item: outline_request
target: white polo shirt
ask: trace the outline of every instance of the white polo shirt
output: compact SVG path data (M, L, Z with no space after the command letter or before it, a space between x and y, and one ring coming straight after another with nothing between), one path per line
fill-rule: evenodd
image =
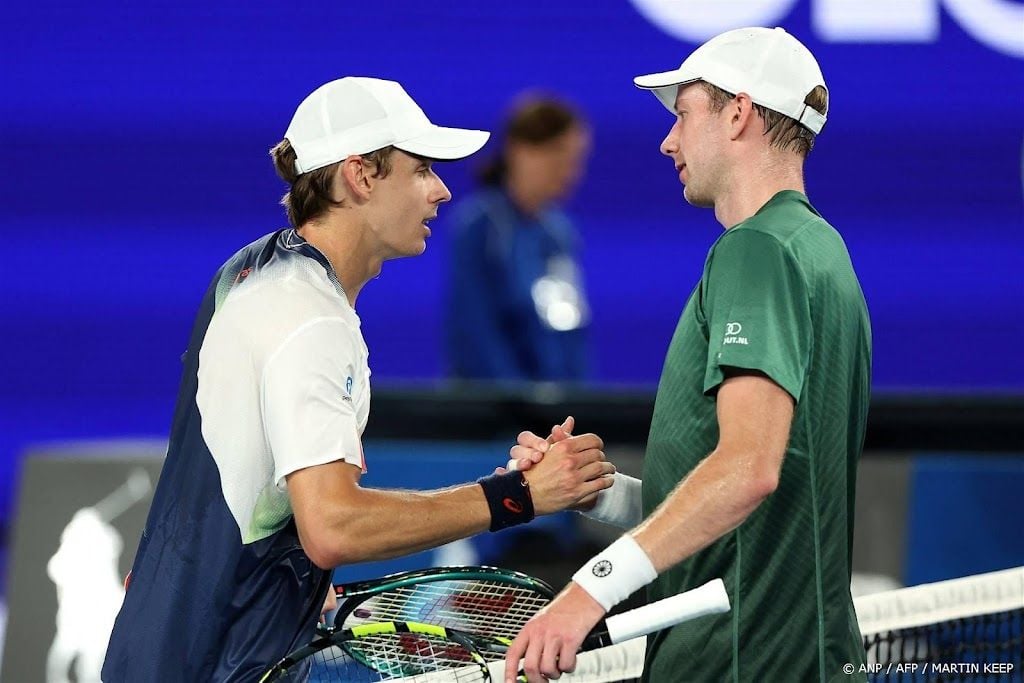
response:
M202 420L202 435L219 470L224 497L246 544L266 537L283 527L292 512L286 489L286 475L301 469L342 459L366 470L360 440L368 418L370 399L368 351L360 330L360 319L323 264L299 252L313 248L303 242L299 251L278 250L279 255L264 265L243 270L235 280L219 288L216 307L199 353L197 404ZM293 234L285 239L301 240Z

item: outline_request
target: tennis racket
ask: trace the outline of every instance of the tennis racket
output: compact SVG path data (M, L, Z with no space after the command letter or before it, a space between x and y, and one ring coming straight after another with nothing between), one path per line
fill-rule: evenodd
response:
M433 683L443 681L455 681L459 683L486 683L493 680L488 662L503 658L513 638L475 633L423 623L390 621L365 624L351 628L321 633L313 642L282 659L262 677L261 683L276 681L319 681L330 683L348 681L356 683L401 679L411 683ZM722 581L717 579L701 587L603 620L584 640L580 651L597 649L638 637L705 615L729 611L729 601ZM314 660L318 665L310 668Z
M334 620L334 630L343 630L378 622L417 622L489 636L514 638L530 618L554 597L554 591L547 583L522 573L491 567L443 567L398 573L370 581L346 584L336 588L339 607Z
M315 639L301 654L292 653L310 672L310 680L380 680L379 676L367 677L372 670L362 666L346 652L323 640L335 634L377 623L402 622L424 623L494 637L514 638L530 618L553 598L555 592L547 583L519 572L489 567L465 566L433 568L393 574L382 578L351 583L335 587L338 605L332 625L318 625ZM356 636L351 634L334 638L340 642L347 642ZM362 652L372 641L362 639ZM305 680L298 677L283 680Z

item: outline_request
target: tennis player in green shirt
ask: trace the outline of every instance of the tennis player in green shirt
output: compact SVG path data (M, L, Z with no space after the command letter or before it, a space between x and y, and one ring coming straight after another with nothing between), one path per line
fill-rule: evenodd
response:
M870 390L871 330L865 302L842 237L807 201L802 166L827 118L828 94L818 62L802 44L782 29L746 28L720 34L693 52L677 70L635 78L636 86L652 91L676 118L660 149L674 164L689 204L712 209L725 231L711 247L701 276L680 318L664 364L648 440L642 482L616 473L614 486L600 494L590 515L631 530L576 572L568 587L527 625L508 652L507 681L513 681L520 657L531 682L554 678L574 668L577 648L586 633L617 603L645 585L651 601L724 578L732 611L687 623L649 638L644 677L654 683L685 681L831 681L851 678L842 669L861 671L864 655L850 590L856 464L862 448ZM516 468L527 468L572 428L568 422L546 439L524 432L512 454Z

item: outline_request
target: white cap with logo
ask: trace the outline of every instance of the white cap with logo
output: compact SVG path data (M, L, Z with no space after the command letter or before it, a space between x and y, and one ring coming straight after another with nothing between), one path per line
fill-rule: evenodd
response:
M366 77L347 77L326 83L314 91L300 103L285 134L296 154L296 172L302 174L340 161L351 155L366 154L390 145L416 155L439 160L454 160L464 158L478 151L488 140L490 133L485 131L442 127L432 124L422 110L397 82Z
M739 28L720 34L702 45L687 57L677 70L639 76L633 80L637 87L654 91L659 100L674 114L678 86L702 80L733 94L746 93L756 103L795 119L814 133L820 132L827 118L804 103L805 97L817 86L825 87L824 79L818 63L806 47L782 28Z

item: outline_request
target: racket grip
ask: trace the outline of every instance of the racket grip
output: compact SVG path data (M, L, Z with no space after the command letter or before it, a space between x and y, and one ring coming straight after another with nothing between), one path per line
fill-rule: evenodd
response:
M727 612L730 608L729 598L722 580L718 578L690 591L657 601L646 606L607 618L606 623L610 643L616 644L676 625L685 621L707 615Z

